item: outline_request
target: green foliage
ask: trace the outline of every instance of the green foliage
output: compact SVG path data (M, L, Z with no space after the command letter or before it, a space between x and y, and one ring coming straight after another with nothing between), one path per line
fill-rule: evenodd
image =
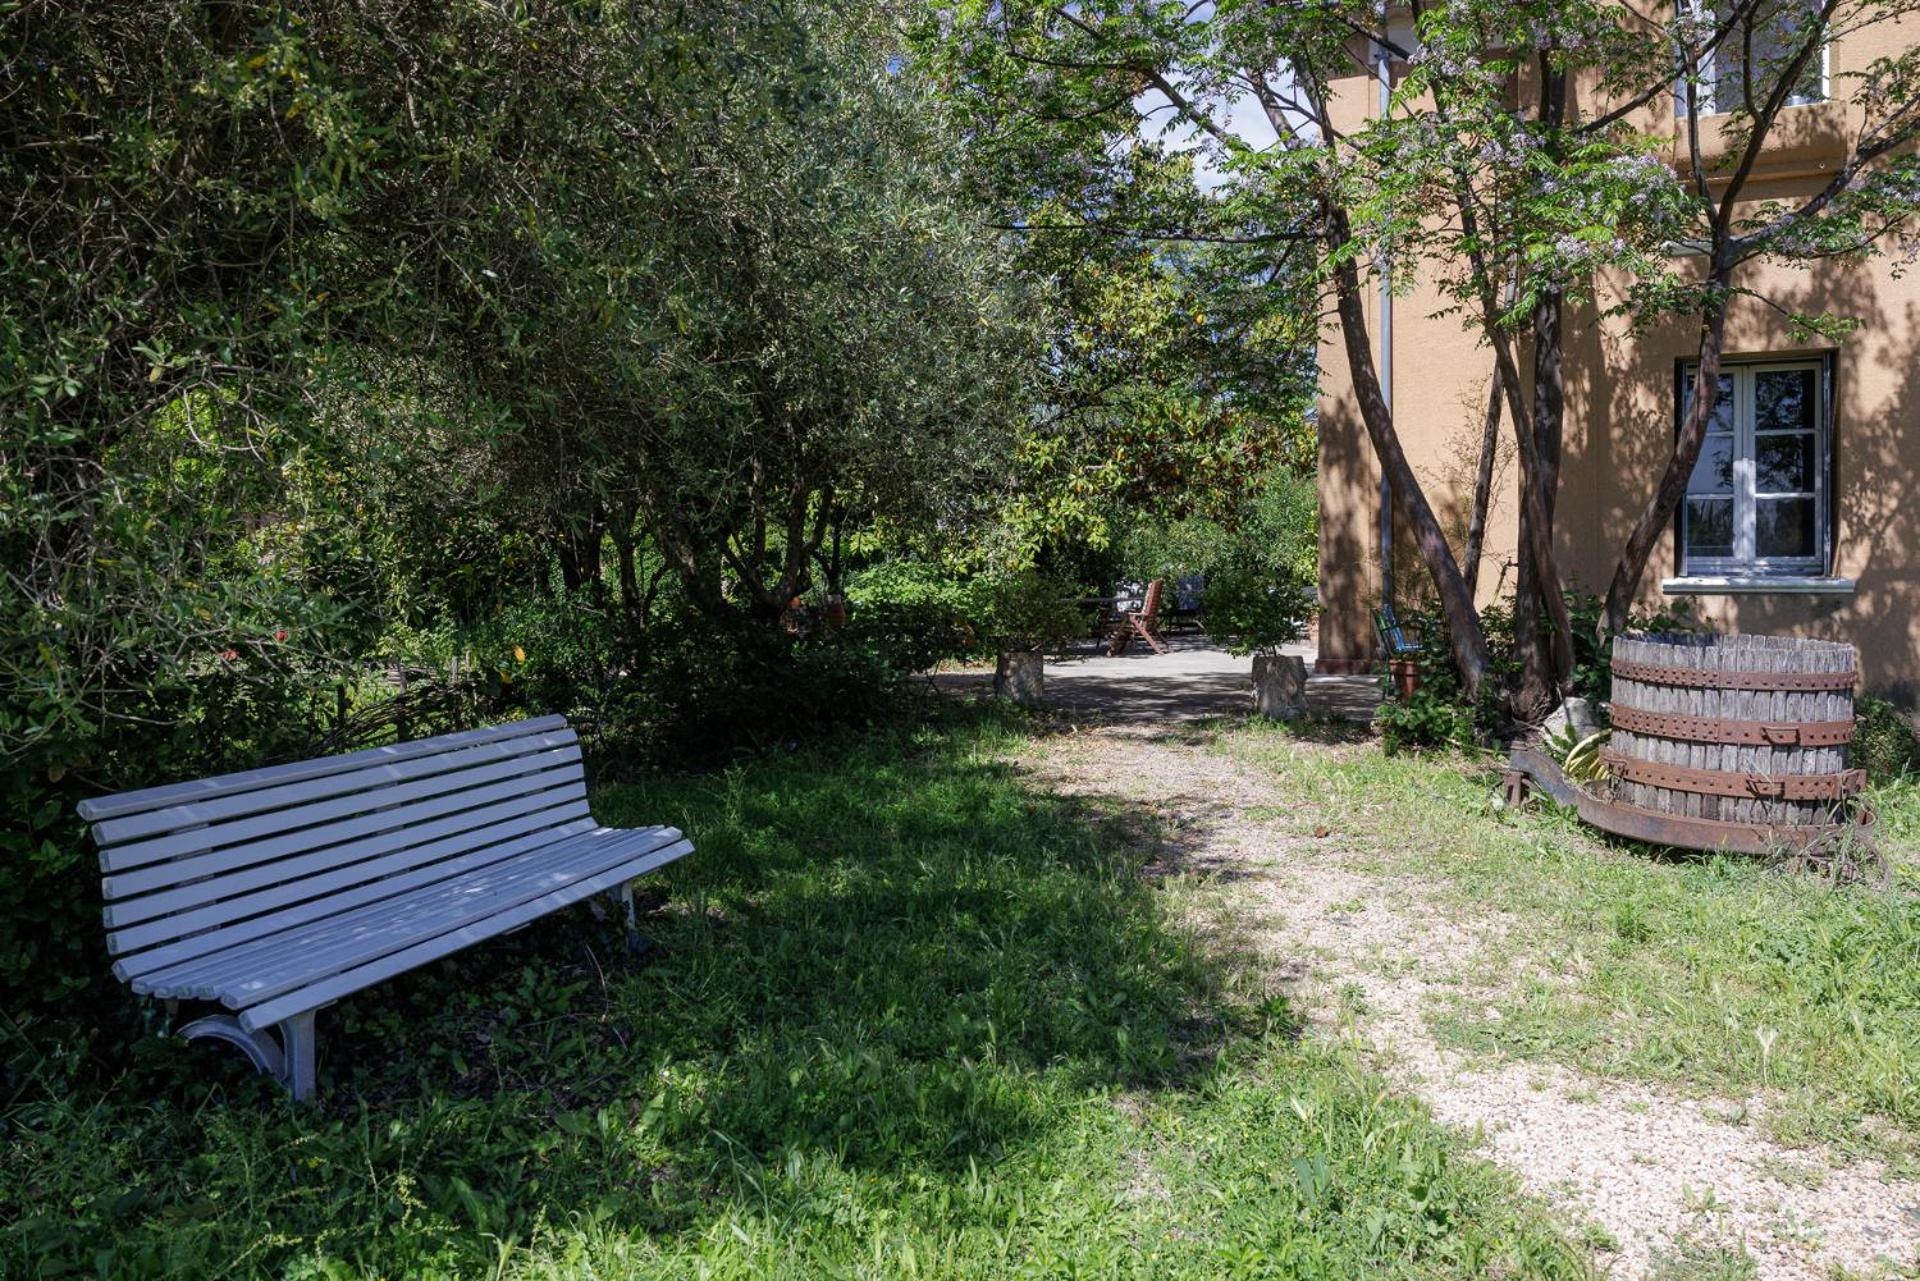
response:
M1611 636L1603 633L1604 601L1593 594L1574 589L1568 592L1567 599L1573 630L1575 664L1569 680L1572 693L1587 699L1601 717L1605 717L1605 704L1611 697ZM1693 616L1690 604L1684 600L1673 600L1650 614L1636 614L1630 617L1627 630L1636 633L1679 633L1699 630L1703 625Z
M1855 700L1857 726L1848 757L1852 765L1866 770L1870 778L1876 781L1904 780L1920 770L1920 737L1916 737L1912 714L1879 697L1863 696Z
M976 632L987 651L1050 650L1085 632L1087 619L1077 599L1087 593L1080 585L1037 568L1014 570L991 569L970 580L969 590Z
M968 173L979 198L1013 234L1019 269L1047 285L1052 308L1044 323L1048 377L1038 389L1042 410L1023 432L1007 519L1030 549L1075 542L1107 547L1143 512L1156 520L1226 516L1270 468L1311 471L1315 441L1306 411L1315 390L1313 276L1309 246L1260 234L1267 225L1243 203L1223 198L1132 104L1139 91L1137 55L1153 51L1145 37L1117 59L1085 47L1068 20L1041 9L968 4L919 23L914 48L969 137ZM1063 54L1042 67L1017 52L1043 46Z
M1134 519L1121 542L1116 563L1118 577L1143 584L1158 578L1170 582L1182 577L1204 574L1233 550L1236 541L1223 524L1209 518L1193 516L1178 520Z
M1311 611L1312 599L1308 581L1275 567L1271 559L1239 549L1214 563L1207 573L1205 591L1207 632L1236 654L1277 654L1282 646L1300 639Z
M578 908L345 1000L323 1014L322 1100L294 1109L222 1049L151 1039L122 1074L78 1069L32 1019L7 1021L0 1270L9 1275L552 1277L1132 1274L1178 1279L1268 1274L1277 1258L1298 1276L1582 1277L1581 1256L1506 1178L1338 1046L1298 1035L1301 1016L1179 918L1161 879L1140 876L1143 854L1063 799L1030 789L998 757L1016 744L991 728L929 728L836 743L704 778L660 778L595 793L596 815L611 823L671 821L696 834L700 850L653 881L671 897L643 922L657 946L644 964L627 957L618 927Z
M927 561L903 559L885 560L856 574L849 583L850 629L894 656L907 672L924 672L942 661L958 659L977 650L977 636L970 616L971 602L965 584L952 573Z
M1408 697L1392 699L1382 703L1375 715L1374 724L1381 736L1384 749L1388 754L1427 750L1469 750L1478 744L1476 710L1463 701L1456 686L1431 686L1423 682Z
M1420 681L1412 699L1390 699L1380 710L1378 721L1390 751L1424 748L1455 748L1487 743L1512 732L1501 698L1502 686L1514 680L1519 670L1514 637L1514 615L1510 602L1494 602L1481 609L1482 625L1490 647L1489 680L1477 705L1469 706L1449 650L1429 643L1413 661ZM1587 699L1604 726L1611 689L1611 639L1600 634L1605 602L1599 597L1574 587L1566 593L1574 643L1575 665L1568 681L1571 694ZM1686 600L1666 604L1652 614L1636 614L1629 620L1629 632L1683 632L1699 628ZM1402 615L1416 633L1428 637L1444 634L1441 621L1434 613L1421 611Z
M361 731L375 737L528 707L570 712L650 753L677 739L715 757L836 720L871 721L930 643L882 627L793 640L779 620L848 529L968 531L997 501L1031 396L1036 302L963 186L954 128L880 6L634 3L629 5L194 4L164 0L132 9L73 3L34 6L0 22L0 64L17 90L0 102L0 211L27 234L0 250L0 564L0 855L22 870L0 886L0 995L99 1024L83 993L105 1002L92 856L72 812L78 798L307 754ZM388 667L458 673L432 719L384 711Z
M1317 491L1312 480L1284 468L1271 468L1217 517L1193 515L1178 519L1159 518L1150 513L1134 514L1122 544L1118 565L1123 576L1141 582L1162 579L1170 589L1175 579L1196 575L1204 578L1204 606L1208 633L1236 653L1272 653L1301 636L1312 607L1312 585L1317 581Z

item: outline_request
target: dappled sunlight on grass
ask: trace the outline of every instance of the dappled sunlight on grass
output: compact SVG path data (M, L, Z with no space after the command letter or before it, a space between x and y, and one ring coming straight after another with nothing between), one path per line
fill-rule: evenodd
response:
M40 1262L134 1275L922 1275L1359 1276L1583 1275L1581 1253L1497 1171L1461 1151L1414 1103L1384 1092L1341 1048L1299 1039L1297 1015L1205 920L1208 883L1141 876L1146 853L1070 800L1041 792L1007 763L1025 728L992 715L769 759L725 774L611 786L594 797L604 823L676 822L699 848L660 879L643 926L655 947L630 958L617 925L577 910L350 1000L323 1014L323 1102L298 1109L218 1056L155 1040L141 1070L111 1083L40 1067L6 1107L0 1202L23 1209L0 1251L10 1273ZM14 1044L16 1071L35 1049Z

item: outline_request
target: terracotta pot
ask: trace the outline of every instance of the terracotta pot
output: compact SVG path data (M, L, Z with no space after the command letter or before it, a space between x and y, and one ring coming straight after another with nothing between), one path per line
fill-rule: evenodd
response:
M1395 692L1398 698L1403 701L1411 697L1420 686L1420 676L1416 660L1408 659L1394 659L1389 662L1389 670Z

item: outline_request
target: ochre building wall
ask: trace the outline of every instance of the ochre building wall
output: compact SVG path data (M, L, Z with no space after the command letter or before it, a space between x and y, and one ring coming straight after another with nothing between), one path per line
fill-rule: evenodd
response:
M1639 603L1645 611L1684 598L1697 617L1726 630L1812 636L1857 644L1867 688L1910 704L1920 690L1920 277L1920 265L1902 274L1899 252L1860 263L1826 263L1808 270L1750 263L1740 281L1787 308L1857 317L1860 328L1838 344L1796 340L1781 313L1755 299L1736 299L1728 323L1726 358L1833 353L1832 433L1835 521L1832 576L1855 580L1851 592L1666 593L1661 583L1677 573L1672 533L1665 535L1641 584ZM1656 482L1675 432L1675 366L1697 352L1697 328L1684 317L1635 336L1624 318L1602 319L1589 307L1566 320L1567 408L1555 546L1565 575L1586 590L1604 592L1620 544ZM1436 316L1443 301L1427 279L1393 302L1393 395L1398 433L1458 551L1464 541L1473 474L1493 357L1459 316ZM1378 467L1354 405L1343 338L1331 319L1320 343L1321 660L1333 670L1364 665L1376 655L1371 611L1381 598ZM1842 160L1851 131L1843 102L1788 109L1781 143L1767 152L1755 197L1789 199L1813 192ZM1482 603L1510 593L1517 535L1512 425L1502 416L1502 450L1479 585ZM1840 95L1847 91L1845 72L1920 37L1920 24L1830 49L1830 83ZM1404 534L1394 538L1395 599L1403 603L1428 595L1427 579ZM1374 84L1357 76L1338 98L1348 125L1376 109ZM1368 288L1367 313L1373 350L1378 357L1381 307L1377 287ZM1602 305L1619 297L1623 281L1598 281Z

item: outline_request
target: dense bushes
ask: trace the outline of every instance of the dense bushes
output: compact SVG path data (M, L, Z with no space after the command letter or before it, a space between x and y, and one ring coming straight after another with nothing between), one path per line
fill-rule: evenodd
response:
M962 534L999 492L1027 394L1031 327L1044 308L1008 270L1004 244L958 187L956 141L927 81L897 60L898 29L878 6L752 3L483 6L157 2L148 6L39 5L1 27L0 210L30 237L0 253L0 851L0 998L9 1010L58 1010L90 1024L119 989L104 982L96 866L73 809L79 798L538 710L567 712L595 737L598 763L700 764L889 713L909 672L957 649L951 622L917 606L865 608L838 634L784 619L852 529Z
M1413 661L1418 683L1411 695L1391 697L1380 709L1376 721L1388 751L1466 747L1478 742L1491 742L1514 733L1505 704L1506 686L1518 677L1513 611L1507 602L1490 604L1480 612L1490 651L1489 675L1477 703L1467 701L1450 650L1438 640L1446 635L1443 621L1434 612L1404 611L1402 617L1414 634L1431 640ZM1595 595L1574 588L1566 596L1573 624L1574 666L1569 682L1573 695L1587 698L1604 718L1604 702L1609 697L1611 644L1600 636L1599 624L1604 603ZM1635 616L1630 625L1633 631L1685 631L1697 626L1683 600L1650 615Z

